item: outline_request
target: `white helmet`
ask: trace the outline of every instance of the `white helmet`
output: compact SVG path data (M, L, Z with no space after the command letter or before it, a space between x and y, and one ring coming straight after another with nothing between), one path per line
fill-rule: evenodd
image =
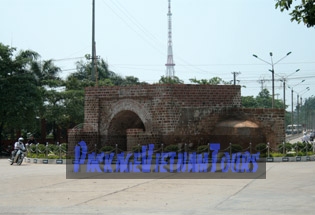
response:
M23 142L24 141L23 137L21 137L17 140L20 142Z

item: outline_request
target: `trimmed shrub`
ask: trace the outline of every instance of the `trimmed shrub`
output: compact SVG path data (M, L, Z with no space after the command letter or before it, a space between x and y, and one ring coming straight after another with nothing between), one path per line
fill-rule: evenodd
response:
M304 149L305 148L305 144L301 143L303 142L298 142L293 144L292 145L292 150L297 151L295 150L299 151Z
M298 151L297 156L305 156L307 154L304 152L299 152Z
M141 152L142 148L142 146L140 145L135 145L137 146L133 146L132 149L133 152Z
M306 154L306 150L308 152L312 151L312 145L309 143L302 143L302 148L298 149L302 152L305 152Z
M197 153L208 152L209 148L209 146L207 145L202 145L197 148Z
M242 146L238 144L231 144L232 152L233 153L241 152L242 150Z
M290 143L286 143L284 145L286 153L287 152L292 150L292 144ZM279 144L277 148L278 148L278 152L281 153L283 153L283 144Z
M264 153L268 152L267 151L267 144L265 143L260 143L255 146L255 150L258 152L261 152L261 154Z
M49 156L48 154L48 159L59 159L59 156L58 155L50 154Z
M285 156L281 153L277 152L272 152L271 154L270 152L270 157L283 157Z
M104 146L99 150L102 152L110 152L114 150L115 148L111 146Z
M169 152L177 152L179 149L178 145L169 145L165 147L164 151Z
M42 153L44 153L45 155L46 150L46 146L42 144L39 144L37 148L39 154Z
M51 154L51 153L55 154L59 154L59 146L58 145L50 144L49 144L47 148L48 149L48 153Z
M66 143L62 143L61 146L61 151L65 153L66 151L67 153L68 148L68 144Z

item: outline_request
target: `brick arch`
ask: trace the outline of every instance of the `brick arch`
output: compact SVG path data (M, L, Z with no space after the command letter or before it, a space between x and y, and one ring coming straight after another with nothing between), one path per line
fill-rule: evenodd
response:
M146 131L148 132L152 131L152 118L148 110L142 105L134 100L130 99L122 99L112 104L110 108L112 110L108 120L109 123L107 128L105 129L108 130L110 122L111 122L116 115L124 111L130 111L135 113L140 118L144 125Z
M244 148L248 147L248 143L252 143L254 146L260 143L266 143L266 136L263 130L262 123L257 120L244 115L240 112L238 117L229 116L231 117L225 117L220 120L215 124L214 135L219 136L221 141L227 143L241 144Z

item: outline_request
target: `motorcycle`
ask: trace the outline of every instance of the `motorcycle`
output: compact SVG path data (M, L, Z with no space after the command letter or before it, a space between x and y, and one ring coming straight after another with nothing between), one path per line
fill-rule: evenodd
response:
M27 151L25 149L23 150L24 149L19 149L16 154L14 158L11 160L10 165L13 165L13 163L17 163L17 165L21 165L25 156L25 154L23 154Z

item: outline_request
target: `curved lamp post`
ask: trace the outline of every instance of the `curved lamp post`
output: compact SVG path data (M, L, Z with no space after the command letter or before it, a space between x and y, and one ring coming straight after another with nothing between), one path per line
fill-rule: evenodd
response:
M272 52L270 52L271 62L271 63L262 59L257 56L258 55L253 54L254 57L272 66L272 69L268 71L271 71L272 73L272 108L274 108L274 94L275 96L274 89L274 65L275 65L285 58L286 57L292 53L290 52L289 52L283 57L276 62L274 64L273 60L273 56Z
M304 82L306 80L302 80L302 81L295 85L291 87L289 86L287 87L291 89L291 119L292 131L292 135L293 133L293 126L294 122L293 117L293 90L294 92L293 88Z

